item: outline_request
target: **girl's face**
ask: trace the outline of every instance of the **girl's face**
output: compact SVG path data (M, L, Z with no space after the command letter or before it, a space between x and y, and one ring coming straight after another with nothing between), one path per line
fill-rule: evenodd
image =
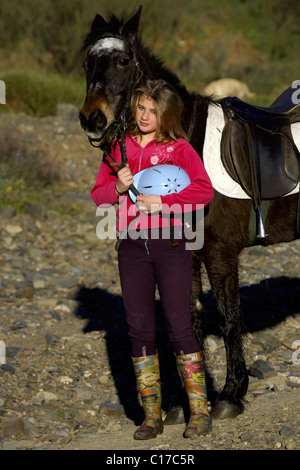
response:
M139 99L136 111L136 121L139 128L142 134L147 135L147 137L153 136L154 139L157 127L157 120L156 109L155 104L153 100L146 97L146 96L142 95Z

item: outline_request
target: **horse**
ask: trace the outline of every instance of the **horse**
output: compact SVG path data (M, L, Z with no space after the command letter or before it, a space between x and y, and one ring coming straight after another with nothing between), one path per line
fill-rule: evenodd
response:
M214 97L188 91L177 76L166 67L162 62L149 48L144 46L138 34L141 11L141 6L134 15L126 21L113 15L106 21L100 14L96 15L82 46L82 52L88 51L83 63L86 80L86 98L79 115L81 125L92 145L101 147L116 125L125 127L130 118L130 110L129 101L132 90L143 77L151 79L162 79L168 82L177 90L184 104L183 125L191 143L202 159L209 105L215 104ZM240 306L238 271L240 253L247 247L251 245L249 223L253 209L252 198L244 199L230 198L215 189L215 194L205 218L204 231L204 243L201 249L193 251L194 276L191 303L191 308L194 330L200 347L205 355L203 327L203 301L201 279L201 270L205 267L216 303L222 335L226 352L227 372L224 387L219 393L211 413L214 419L234 418L244 411L248 386L248 374L244 356L243 335L243 324ZM297 202L298 194L292 194L269 201L264 228L268 235L257 242L266 245L292 241L299 236L296 229Z

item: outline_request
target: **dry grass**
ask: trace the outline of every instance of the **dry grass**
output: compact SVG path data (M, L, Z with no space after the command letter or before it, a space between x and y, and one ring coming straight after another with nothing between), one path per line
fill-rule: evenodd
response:
M0 209L11 206L16 207L19 212L22 212L29 200L44 203L43 196L43 190L58 182L60 178L59 168L47 156L44 151L40 149L28 144L22 136L16 136L12 130L3 129L0 135Z

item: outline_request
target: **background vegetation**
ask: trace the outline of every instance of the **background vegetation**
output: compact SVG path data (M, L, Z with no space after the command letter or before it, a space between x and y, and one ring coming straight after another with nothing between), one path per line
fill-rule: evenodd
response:
M0 112L9 110L22 111L42 115L55 113L56 102L64 101L80 106L84 97L85 87L81 64L82 58L79 52L82 40L88 31L95 14L100 12L106 19L112 11L118 16L129 17L136 12L139 5L143 5L140 34L146 44L192 89L200 90L210 81L224 77L236 78L247 83L250 89L256 93L256 104L267 104L286 86L299 77L300 63L299 45L300 33L300 0L186 0L130 0L126 2L119 0L25 0L0 0L0 80L5 80L7 91L7 105L0 107Z
M141 3L143 7L140 28L140 35L145 43L171 69L176 73L189 89L200 91L211 81L224 77L237 79L246 83L255 95L255 104L268 105L292 82L300 78L300 56L299 52L300 26L300 0L127 0L10 0L0 0L0 79L6 83L6 105L0 104L0 113L11 112L21 112L40 117L55 114L58 102L72 103L78 108L83 104L85 93L85 80L81 66L83 58L80 54L82 40L90 29L91 23L97 12L107 19L112 12L127 19L133 15ZM29 200L47 204L49 196L43 198L43 190L48 187L55 193L55 182L59 181L59 174L54 163L47 155L23 138L7 132L4 118L0 127L0 209L11 205L19 211L26 210L26 205Z

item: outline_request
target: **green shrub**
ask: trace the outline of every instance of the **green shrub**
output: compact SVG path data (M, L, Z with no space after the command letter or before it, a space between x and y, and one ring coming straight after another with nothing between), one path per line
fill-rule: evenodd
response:
M55 184L60 178L59 168L49 158L42 150L27 144L24 138L20 135L16 136L11 130L3 129L0 135L0 210L4 207L13 206L21 212L29 199L37 202L41 201L42 195L41 190Z
M79 107L83 103L85 88L84 82L82 81L60 76L59 74L43 72L34 72L27 70L12 69L4 72L1 76L6 85L6 104L1 109L1 111L9 111L22 112L39 116L52 115L56 113L57 104L63 102L71 103Z
M24 2L17 0L0 0L0 79L7 83L7 105L0 107L0 113L6 110L23 111L37 115L54 114L58 101L65 101L80 106L84 98L85 87L81 63L80 49L83 38L88 33L95 14L99 13L108 19L111 12L126 19L135 13L142 2L143 6L139 33L144 43L170 67L189 88L200 90L209 82L222 77L235 78L246 82L252 91L258 94L273 95L274 91L299 79L300 57L298 49L299 39L300 3L296 0L228 0L190 0L186 2L179 0L133 0L124 4L123 0L91 0L87 3L82 0L28 0Z

